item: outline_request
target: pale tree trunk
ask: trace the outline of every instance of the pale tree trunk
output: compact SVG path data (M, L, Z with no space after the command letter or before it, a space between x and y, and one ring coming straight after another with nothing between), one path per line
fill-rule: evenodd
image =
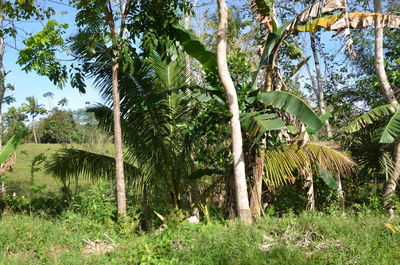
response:
M113 109L114 131L115 156L116 166L116 178L117 200L118 213L120 217L121 216L126 215L126 193L125 189L124 168L123 159L122 140L121 117L120 105L119 82L119 70L120 66L119 62L120 56L120 47L117 42L118 34L115 24L111 9L110 10L106 5L103 9L108 24L110 29L113 40L113 45L114 55L112 69L112 87Z
M218 32L217 53L218 73L227 95L229 109L232 115L231 121L230 122L232 134L232 152L233 158L234 178L237 206L237 210L240 220L246 223L252 223L252 218L249 203L246 180L244 155L243 150L243 144L240 121L239 120L239 109L236 91L228 69L226 54L227 50L227 41L228 19L226 0L218 0L219 21Z
M315 37L315 33L310 33L311 48L312 50L315 65L317 84L317 99L319 110L321 114L322 115L326 113L324 98L323 80L321 71L320 66L319 59L316 47ZM333 138L332 129L328 120L326 120L324 126L325 124L325 128L328 138Z
M38 142L35 128L35 121L33 116L32 119L32 131L34 139L35 144L39 143Z
M302 172L305 177L305 188L308 188L307 197L307 210L312 211L316 210L315 209L315 196L314 187L313 176L311 171L309 167L307 166Z
M195 202L197 202L199 196L198 191L198 187L196 178L190 182L189 188L190 186L190 205L192 210L191 211L191 216L196 216L199 220L200 216L200 212L199 209L197 205L195 205ZM185 61L187 69L189 73L186 78L185 83L186 85L190 85L191 81L192 72L191 69L190 57L186 55ZM184 22L184 27L188 29L190 26L190 14L186 12ZM194 165L195 158L194 158L193 154L190 154L192 165ZM193 6L195 7L197 4L197 0L195 0ZM192 170L194 170L194 166L192 166Z
M260 218L263 213L262 208L263 210L262 203L262 188L264 171L265 161L265 148L266 142L264 138L260 145L261 145L259 150L255 150L253 165L251 169L252 173L253 181L251 190L250 205L251 213L254 218Z
M384 66L383 41L383 26L381 22L379 17L377 17L375 25L375 68L378 80L387 103L392 104L398 104L396 97L388 79L386 73ZM400 138L397 138L394 144L393 158L395 165L396 170L389 178L386 184L384 194L384 206L387 211L392 215L393 209L393 205L391 199L396 192L397 180L399 179L400 165ZM382 13L381 0L374 0L374 13Z
M258 218L264 215L264 209L262 203L262 190L264 171L265 165L266 143L265 137L259 144L260 144L259 148L251 152L250 156L252 156L251 167L251 174L252 178L250 200L250 207L251 213L254 218Z
M3 130L2 111L2 107L6 88L5 83L5 77L6 75L3 63L4 51L4 40L3 36L0 36L0 148L2 147L3 137ZM3 11L1 7L3 6L3 1L0 0L0 32L4 31L3 30Z

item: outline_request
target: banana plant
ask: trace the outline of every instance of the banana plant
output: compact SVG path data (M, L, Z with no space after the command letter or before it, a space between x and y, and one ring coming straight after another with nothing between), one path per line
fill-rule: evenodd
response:
M0 164L3 164L12 153L15 152L19 144L25 133L25 132L22 128L15 133L15 134L7 143L3 148L0 153Z
M352 133L360 130L366 127L367 125L375 123L382 120L385 117L391 117L379 130L378 137L380 143L393 143L400 134L400 104L387 104L372 109L358 117L348 125L344 128L344 132L348 133Z
M0 178L4 173L4 172L10 168L15 162L15 160L7 161L7 160L13 152L14 153L25 133L25 130L21 129L15 133L15 134L7 143L3 148L0 153ZM4 195L6 190L6 188L3 182L1 180L0 187L0 196Z

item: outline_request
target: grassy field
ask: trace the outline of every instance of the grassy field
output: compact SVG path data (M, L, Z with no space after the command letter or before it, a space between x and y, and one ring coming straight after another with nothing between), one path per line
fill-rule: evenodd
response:
M97 187L109 187L105 189L92 187L76 197L74 203L65 207L61 206L60 210L49 211L49 207L56 209L59 202L64 202L57 196L48 196L51 200L46 199L46 192L59 192L60 185L42 169L35 173L35 185L46 185L42 199L33 204L10 200L10 206L17 205L26 207L10 207L0 215L0 264L166 264L241 264L245 265L272 264L291 264L296 265L307 264L371 264L400 264L400 230L396 231L400 226L400 218L388 219L384 216L372 211L361 211L356 214L351 212L345 214L333 208L329 214L304 212L298 216L288 214L282 217L268 217L261 219L250 225L244 225L228 221L215 221L193 225L181 221L177 215L165 216L164 225L155 216L153 220L154 230L145 233L139 229L140 211L130 211L130 215L119 223L115 221L116 204L112 199L113 188L107 183L98 182ZM42 153L48 156L61 149L62 145L38 144L28 144L18 147L17 161L12 172L6 174L7 191L29 196L28 188L30 184L30 165L34 157ZM110 150L103 148L104 152L110 154ZM35 208L34 204L42 207Z
M30 185L31 177L30 173L31 169L31 164L34 158L39 155L43 153L46 157L50 157L53 153L62 148L62 144L23 144L18 147L16 155L16 163L11 171L5 173L5 182L8 187L8 192L11 193L15 192L19 195L28 195L28 188ZM50 191L57 192L59 189L59 185L56 181L41 168L39 171L35 172L34 176L34 180L36 185L46 185L46 189L43 191Z
M155 231L145 234L132 232L128 226L106 225L66 211L62 217L55 219L50 219L21 215L3 217L0 221L0 264L222 264L292 264L296 265L303 264L400 264L400 234L392 232L383 225L387 220L381 216L362 215L358 216L351 215L343 216L339 215L304 214L299 217L289 216L282 218L265 218L250 226L228 223L214 223L194 225L184 223L176 226L172 226L162 231ZM400 220L390 220L392 224L398 225Z
M16 154L16 163L11 171L6 172L3 177L4 181L8 188L8 193L12 195L13 191L19 195L30 196L28 188L31 184L31 165L34 158L43 153L49 160L53 153L65 147L61 144L23 144L18 147ZM34 173L34 185L45 185L46 187L43 191L44 193L49 192L59 192L61 184L55 180L52 176L45 172L42 164L38 166L39 170ZM112 146L108 144L104 153L110 155L112 152ZM85 187L90 183L85 180L80 180L80 186ZM83 148L83 147L75 144L74 148ZM70 144L68 147L72 147Z

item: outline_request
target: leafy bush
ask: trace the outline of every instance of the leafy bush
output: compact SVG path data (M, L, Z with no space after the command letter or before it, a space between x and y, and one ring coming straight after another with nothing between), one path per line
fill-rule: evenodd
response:
M88 190L77 195L73 199L72 210L77 213L95 220L106 223L114 223L116 220L116 215L117 211L116 202L113 190L110 184L102 180L101 180L95 185L91 186Z

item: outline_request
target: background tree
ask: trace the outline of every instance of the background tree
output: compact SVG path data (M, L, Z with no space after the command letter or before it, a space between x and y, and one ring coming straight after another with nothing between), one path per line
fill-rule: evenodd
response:
M22 108L10 107L9 107L6 113L3 114L3 119L5 127L5 136L4 138L7 142L18 130L22 129L26 129L25 121L26 122L28 118L28 117L25 112Z
M42 143L71 143L77 140L77 130L75 121L71 113L61 110L55 110L45 118L40 121L38 125L38 134L40 137Z
M45 114L47 112L43 105L42 104L38 104L37 99L33 96L31 97L27 97L26 99L27 103L24 103L22 106L23 111L31 117L31 126L35 144L36 143L38 143L38 138L36 132L36 127L35 118L39 115Z

